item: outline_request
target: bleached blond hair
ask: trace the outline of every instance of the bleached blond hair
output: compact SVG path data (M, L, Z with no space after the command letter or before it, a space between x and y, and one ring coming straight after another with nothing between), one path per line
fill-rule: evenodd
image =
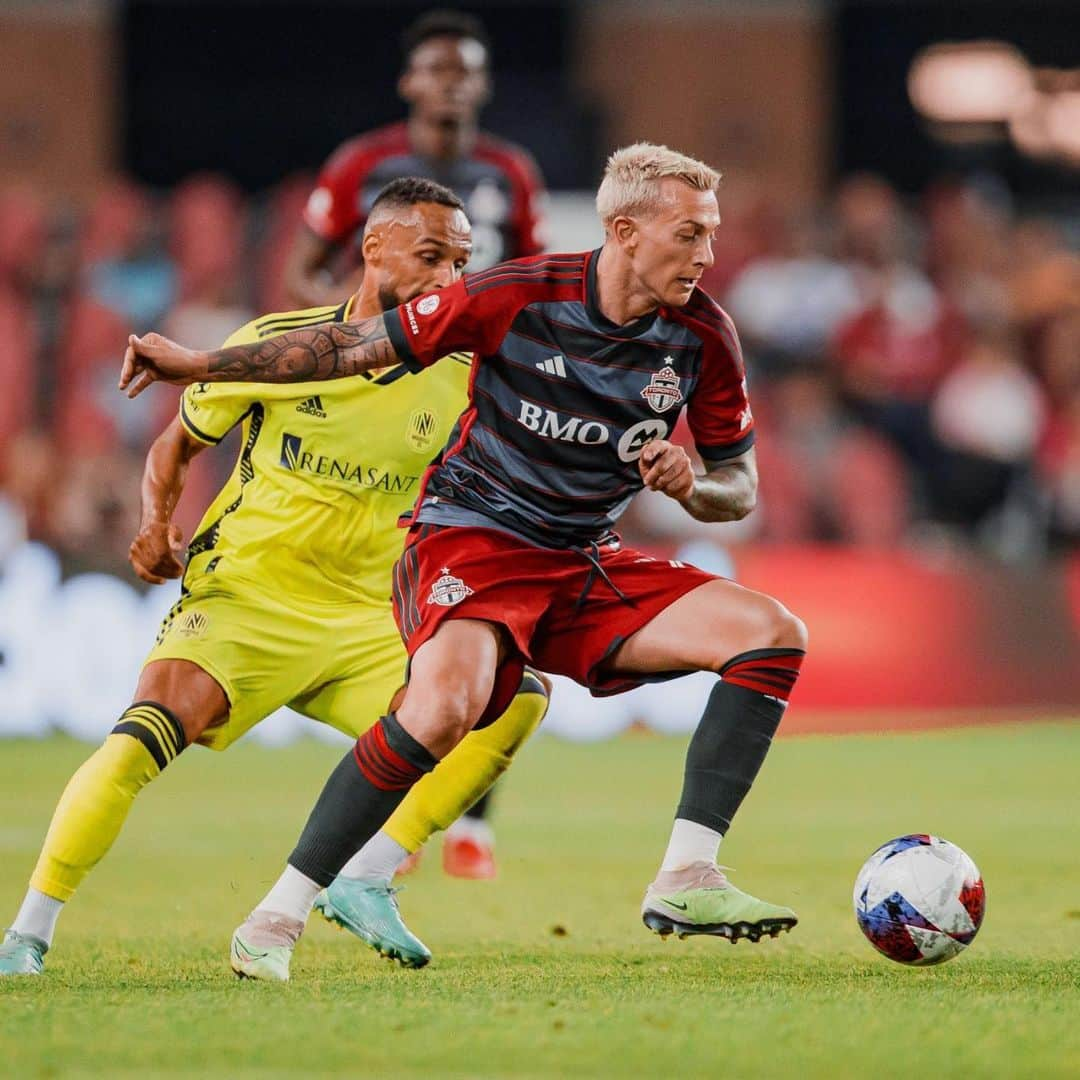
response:
M657 211L662 205L659 187L663 179L673 177L700 191L715 191L719 186L721 174L702 162L661 145L640 142L617 150L608 159L604 175L596 196L596 208L602 223L606 227L618 216L637 216Z

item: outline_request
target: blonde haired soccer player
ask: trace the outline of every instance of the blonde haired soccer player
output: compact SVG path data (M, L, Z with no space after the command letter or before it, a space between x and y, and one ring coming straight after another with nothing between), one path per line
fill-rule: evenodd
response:
M604 244L593 252L559 252L501 264L376 318L287 332L276 340L211 352L194 351L157 337L130 340L119 383L134 397L157 378L172 381L255 379L278 382L339 378L398 361L422 371L456 347L474 351L469 411L418 495L408 541L396 569L395 610L411 658L409 687L397 711L363 734L327 780L282 876L297 886L291 915L298 923L364 840L376 833L397 804L379 786L388 761L419 783L472 729L511 701L527 662L605 695L696 671L718 675L687 751L682 793L667 849L642 901L642 921L654 933L760 939L795 927L796 912L733 886L716 862L719 846L763 763L800 672L807 645L806 625L778 601L681 562L662 561L624 546L614 529L620 515L643 486L661 492L699 522L736 521L754 510L757 484L754 425L738 334L728 316L697 284L713 262L712 237L720 222L715 170L665 147L638 143L612 156L597 198ZM668 438L683 411L706 472L697 475L687 451ZM403 752L390 759L382 748L391 733ZM238 934L264 918L258 908Z
M403 543L396 519L411 508L424 471L443 445L466 401L470 357L458 354L419 379L401 365L328 385L199 384L185 391L179 414L149 453L143 484L143 522L131 549L131 562L141 578L154 584L183 574L181 597L166 617L130 705L101 747L75 773L61 797L22 907L0 948L0 974L40 973L60 909L115 840L138 792L192 742L222 750L283 704L357 738L384 711L405 679L406 654L391 612L391 569ZM412 967L425 965L431 954L402 922L390 883L397 864L436 831L449 825L484 793L543 717L547 698L543 680L528 672L513 704L491 726L472 735L407 800L348 866L319 909L382 953ZM388 184L374 204L364 238L365 278L359 291L343 305L262 317L236 332L227 344L253 343L288 329L370 315L457 281L470 254L470 226L459 198L431 181L407 178ZM207 512L181 566L179 530L170 522L190 458L240 424L243 444L232 476ZM301 928L282 918L233 945L232 964L238 974L287 980L292 945ZM285 912L293 907L286 880L268 902ZM387 766L379 775L388 790L404 786Z

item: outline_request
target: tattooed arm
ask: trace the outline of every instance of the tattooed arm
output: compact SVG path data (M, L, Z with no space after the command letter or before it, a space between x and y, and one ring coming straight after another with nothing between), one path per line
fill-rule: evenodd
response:
M351 323L330 323L293 331L263 341L211 351L190 350L157 334L129 337L119 384L133 399L154 381L182 384L219 381L298 382L340 378L399 363L400 359L387 335L382 314Z

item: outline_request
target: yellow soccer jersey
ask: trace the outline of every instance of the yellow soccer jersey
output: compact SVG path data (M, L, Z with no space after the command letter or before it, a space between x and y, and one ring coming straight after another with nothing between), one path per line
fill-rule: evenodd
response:
M188 575L213 574L226 586L247 584L304 602L337 603L359 600L389 605L392 568L405 539L396 520L412 507L424 470L444 444L466 402L471 357L455 354L417 375L400 366L343 379L303 383L200 383L185 388L180 407L181 422L190 434L206 444L217 444L237 422L242 424L242 446L233 474L208 509L189 547ZM299 327L346 319L347 305L263 316L234 333L225 345L248 343Z

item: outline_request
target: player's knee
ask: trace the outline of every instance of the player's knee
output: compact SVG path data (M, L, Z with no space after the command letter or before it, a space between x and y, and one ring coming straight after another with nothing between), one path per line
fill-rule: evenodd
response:
M473 729L483 710L483 702L478 703L467 685L443 685L436 696L429 697L421 692L418 684L410 684L403 703L397 711L398 719L409 732L437 756L444 756Z
M808 645L808 632L805 623L781 604L776 603L776 611L773 618L772 628L773 642L771 647L806 650Z
M761 596L750 615L748 627L749 634L744 651L761 648L785 648L806 650L808 640L807 628L803 622L778 601L770 597Z

